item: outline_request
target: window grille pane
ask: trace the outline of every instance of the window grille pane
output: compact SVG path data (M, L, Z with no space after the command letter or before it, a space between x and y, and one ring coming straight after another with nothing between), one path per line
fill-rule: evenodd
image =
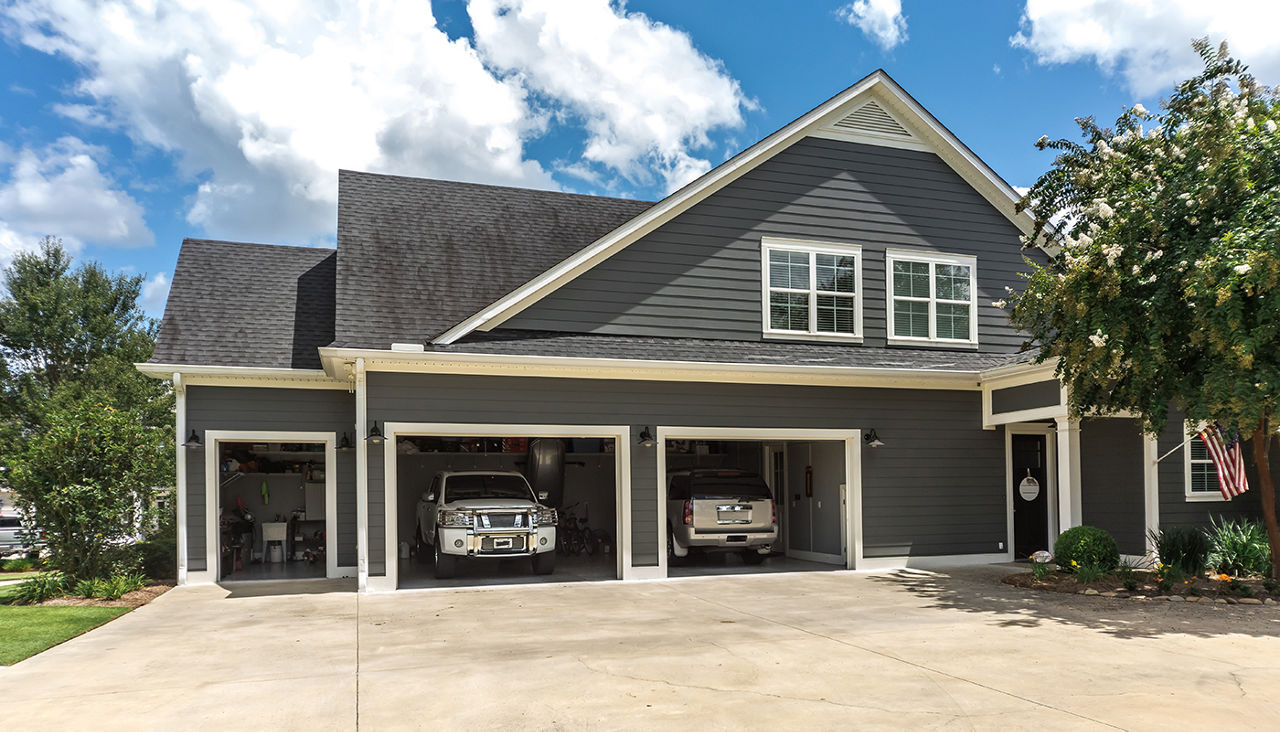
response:
M779 330L786 330L809 331L809 308L808 295L797 293L784 293L770 292L770 327Z
M821 295L817 296L817 328L818 332L851 334L855 332L854 324L855 298L846 296Z
M927 338L929 334L928 313L928 303L908 301L895 300L894 307L894 335L905 337L916 337Z
M924 262L896 261L893 265L893 287L895 296L914 297L929 297L929 264Z
M851 256L832 255L818 253L816 257L816 268L817 290L847 293L855 293L855 258Z
M970 300L970 268L966 266L939 264L936 267L936 295L939 299L948 300L961 300L966 301Z
M1191 492L1196 493L1217 493L1219 489L1216 466L1211 462L1192 462L1191 467Z
M1207 446L1201 438L1197 436L1191 439L1189 443L1191 460L1209 460L1210 458L1208 451Z
M970 336L970 319L969 306L943 303L938 303L936 313L937 324L936 337L941 338L968 340Z
M809 289L809 253L801 252L771 250L769 254L770 270L770 286L775 287L795 289Z

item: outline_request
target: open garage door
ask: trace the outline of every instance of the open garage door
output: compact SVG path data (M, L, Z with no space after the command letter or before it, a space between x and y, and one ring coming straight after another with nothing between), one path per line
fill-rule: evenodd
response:
M728 438L722 430L692 431L662 430L660 473L665 508L664 535L668 576L829 570L851 568L857 522L852 489L857 476L856 451L858 432L844 433L843 439L786 439L777 431L767 430L755 440L745 434Z
M616 437L519 434L432 434L402 429L395 434L395 518L397 587L401 589L617 579L620 573L619 468Z

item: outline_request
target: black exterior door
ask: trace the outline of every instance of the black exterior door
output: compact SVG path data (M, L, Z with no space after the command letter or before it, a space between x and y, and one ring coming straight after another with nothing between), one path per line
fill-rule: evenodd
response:
M1048 524L1047 467L1047 437L1042 435L1013 434L1011 438L1014 523L1014 559L1024 560L1037 550L1046 549Z

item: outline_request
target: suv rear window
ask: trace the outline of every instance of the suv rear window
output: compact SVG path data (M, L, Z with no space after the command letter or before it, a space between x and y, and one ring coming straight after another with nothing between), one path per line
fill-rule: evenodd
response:
M686 500L699 497L771 499L772 495L768 486L757 473L727 470L702 472L672 476L667 497L674 500Z
M486 498L507 498L533 500L533 494L523 478L515 475L454 475L446 478L444 502L448 502Z
M21 520L17 517L0 517L0 528L21 528Z

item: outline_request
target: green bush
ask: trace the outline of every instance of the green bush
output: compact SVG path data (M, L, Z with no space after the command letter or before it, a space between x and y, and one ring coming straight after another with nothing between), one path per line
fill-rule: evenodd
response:
M107 580L96 579L86 579L78 581L74 586L71 593L77 596L90 599L105 597L106 592Z
M104 583L103 593L102 597L111 600L115 600L130 592L140 589L148 584L146 576L136 573L113 576Z
M1063 571L1073 572L1084 566L1095 567L1105 572L1113 570L1119 564L1119 552L1114 538L1105 530L1089 526L1079 526L1068 529L1060 534L1054 545L1055 562Z
M55 571L42 574L18 584L13 596L12 603L21 605L36 604L66 594L68 581L65 575L60 572Z
M2 569L7 572L24 572L33 570L36 566L36 562L34 560L23 558L11 559L3 562Z
M1200 576L1207 566L1210 549L1209 537L1200 528L1186 527L1168 527L1148 532L1156 552L1159 564L1177 567L1182 574L1190 576Z
M1121 582L1126 591L1136 591L1138 586L1137 576L1134 566L1126 560L1119 563L1116 569L1116 576Z
M135 545L141 569L149 578L161 580L177 578L177 549L175 512L171 509L160 513L158 529L147 534L144 541Z
M1241 576L1270 575L1270 550L1265 528L1260 522L1244 520L1219 520L1215 517L1208 533L1210 542L1209 565L1218 573Z
M1086 584L1098 581L1106 574L1107 571L1096 565L1090 564L1081 564L1075 568L1076 579L1079 584Z

